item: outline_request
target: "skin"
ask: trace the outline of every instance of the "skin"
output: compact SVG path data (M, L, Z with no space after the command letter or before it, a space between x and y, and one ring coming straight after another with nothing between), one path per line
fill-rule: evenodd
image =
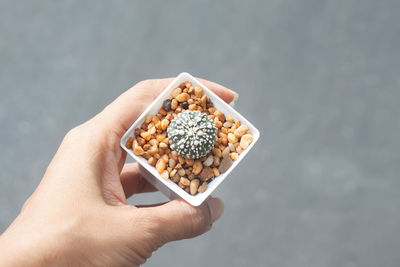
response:
M210 198L197 208L180 199L150 206L136 206L128 205L126 199L135 194L156 190L141 177L136 163L125 164L126 154L119 145L120 138L142 112L172 80L172 78L142 81L125 92L92 119L78 126L67 133L35 192L28 198L16 219L0 237L0 266L138 266L146 261L154 251L166 243L171 241L195 237L210 230L212 223L220 217L223 211L223 202L217 198ZM199 79L208 87L228 103L234 100L236 93L218 84Z

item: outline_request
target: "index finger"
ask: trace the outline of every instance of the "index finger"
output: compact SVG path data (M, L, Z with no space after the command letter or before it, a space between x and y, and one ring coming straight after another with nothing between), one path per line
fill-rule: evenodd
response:
M140 115L145 109L175 78L166 78L164 79L157 79L147 80L140 82L122 94L114 101L106 107L102 113L104 119L110 122L110 126L117 132L119 136L122 136L131 125ZM226 102L229 103L236 100L238 96L238 94L231 90L219 84L203 79L198 80L219 96Z

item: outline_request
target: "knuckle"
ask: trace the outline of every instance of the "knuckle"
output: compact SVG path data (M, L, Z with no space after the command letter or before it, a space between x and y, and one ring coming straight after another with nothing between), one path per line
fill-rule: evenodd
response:
M20 210L20 212L22 212L26 210L30 205L32 200L32 196L31 196L29 197L28 197L24 204L22 206Z
M75 127L69 130L66 134L64 138L64 141L68 142L76 140L78 137L79 139L80 133L80 126L76 126L78 127Z
M143 227L145 232L152 236L157 236L161 230L161 225L163 225L162 219L161 217L153 216L147 219L143 219Z
M133 86L136 87L145 87L152 83L152 81L155 81L150 79L146 79L141 81L140 81Z
M84 122L86 123L77 126L69 130L64 137L63 142L61 143L72 144L81 143L85 141L95 140L98 135L100 135L101 131L97 131L90 132L90 128L88 128L88 122Z
M151 252L156 250L164 244L168 242L168 237L165 232L168 228L167 227L168 223L162 217L151 213L140 211L139 210L140 216L134 216L133 221L135 222L135 226L133 230L137 236L138 229L140 229L141 244L144 246L146 251L151 251Z
M182 208L180 212L184 213L184 216L181 217L185 218L186 217L191 222L183 225L189 228L188 229L184 229L184 232L189 233L189 237L194 237L199 235L203 233L209 228L210 222L210 216L208 208L204 205L202 205L198 207L194 207L185 203L185 204L181 202L181 204Z
M162 217L150 212L146 212L142 210L137 211L145 214L140 214L140 216L134 215L134 221L135 219L138 225L139 223L141 229L147 234L151 237L154 236L158 236L162 230L163 228L163 224L165 227L166 223ZM139 222L138 218L140 218Z
M79 126L68 131L64 137L61 143L60 148L72 147L79 143L82 138L81 130L80 130Z

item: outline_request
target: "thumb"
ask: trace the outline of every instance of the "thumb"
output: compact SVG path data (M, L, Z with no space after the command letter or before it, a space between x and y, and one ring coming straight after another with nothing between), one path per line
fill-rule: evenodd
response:
M201 205L197 207L192 206L183 200L181 199L174 200L162 205L148 208L146 208L149 216L151 218L157 229L157 235L153 236L159 240L153 240L157 243L160 242L165 243L176 240L191 238L202 234L211 229L212 223L216 221L222 214L224 207L223 202L218 198L209 198Z

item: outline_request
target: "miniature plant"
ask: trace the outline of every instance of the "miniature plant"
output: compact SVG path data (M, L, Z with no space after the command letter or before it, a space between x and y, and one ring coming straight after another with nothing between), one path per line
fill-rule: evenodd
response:
M167 130L170 147L181 155L186 158L197 159L202 157L212 150L217 139L217 129L213 122L206 114L199 111L184 111L186 112L179 113L171 122Z
M240 120L234 120L232 115L227 116L215 107L213 103L200 86L195 87L187 81L181 84L170 92L170 98L166 99L156 115L148 114L140 128L135 128L134 137L129 138L126 143L126 147L132 150L135 155L145 158L150 166L154 167L163 179L172 181L188 193L192 195L205 192L212 180L228 170L232 166L233 162L239 159L241 153L250 146L253 140L252 134L246 125L242 125Z

